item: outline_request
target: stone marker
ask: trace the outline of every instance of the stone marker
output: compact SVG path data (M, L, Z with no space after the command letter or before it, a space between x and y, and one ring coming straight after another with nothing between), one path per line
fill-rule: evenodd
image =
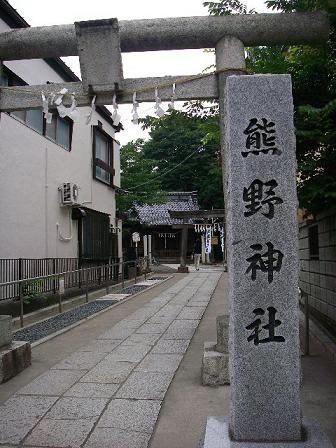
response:
M29 342L17 341L12 342L12 317L7 315L0 315L0 384L8 380L23 370L31 364L31 348Z
M216 317L217 339L217 343L213 342L204 342L204 350L202 362L202 384L208 386L218 386L230 384L229 367L228 339L229 331L229 316L222 315Z
M0 315L0 349L5 346L8 346L12 341L12 317L8 315Z
M225 121L228 255L230 302L230 359L231 393L230 420L208 420L205 436L204 447L280 447L295 446L323 448L331 446L321 437L320 445L312 444L312 437L304 439L304 435L312 433L303 428L301 418L300 393L300 363L298 301L298 241L295 139L293 121L293 105L291 89L291 79L289 75L256 75L252 76L231 76L227 78L225 96ZM228 435L219 440L219 433ZM216 442L210 442L216 432Z

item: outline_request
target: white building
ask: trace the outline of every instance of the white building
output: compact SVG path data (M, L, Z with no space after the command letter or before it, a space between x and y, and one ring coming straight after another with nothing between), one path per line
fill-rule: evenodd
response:
M120 128L114 127L109 111L104 107L97 107L93 117L93 122L98 120L98 126L86 125L84 120L77 124L67 117L61 119L55 111L50 125L46 123L41 110L21 111L9 114L1 112L0 133L0 211L0 258L57 258L70 257L95 260L121 256L122 251L121 242L121 222L116 219L115 194L120 182L119 142L113 137ZM60 59L47 60L39 59L5 62L1 80L3 85L12 86L26 84L60 83L66 81L78 81L78 79ZM4 0L0 0L0 32L29 26L21 16ZM74 193L72 198L77 205L61 206L61 189L63 184ZM90 107L80 108L81 114L89 114Z

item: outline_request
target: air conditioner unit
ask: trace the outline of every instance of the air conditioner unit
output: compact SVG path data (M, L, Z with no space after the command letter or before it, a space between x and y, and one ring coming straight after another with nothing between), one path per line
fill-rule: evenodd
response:
M60 192L60 205L63 206L67 206L78 205L79 203L79 189L78 185L73 183L68 182L64 182L59 188Z

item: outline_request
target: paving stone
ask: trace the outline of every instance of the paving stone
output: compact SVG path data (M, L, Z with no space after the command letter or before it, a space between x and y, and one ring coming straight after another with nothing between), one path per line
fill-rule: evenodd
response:
M67 420L43 419L34 429L27 439L25 440L24 445L35 445L41 447L74 448L79 448L87 437L95 423L95 419Z
M139 343L131 346L123 343L115 349L112 353L106 356L105 362L113 361L113 362L117 361L121 361L137 363L141 361L151 348L151 346Z
M120 383L124 381L128 376L133 369L136 364L127 362L113 362L105 363L103 361L82 377L81 382L106 383Z
M189 340L162 340L162 338L152 350L151 353L172 353L170 354L181 353L181 354L185 353L189 345Z
M166 332L163 336L163 339L191 339L200 321L196 320L175 320L170 326Z
M165 324L166 326L166 328L172 323L175 318L175 316L170 316L166 317L164 316L160 317L160 316L155 315L149 319L146 323L149 324Z
M176 319L181 320L200 320L202 317L204 313L204 309L199 307L185 307L177 317Z
M184 355L174 354L148 354L143 360L136 368L135 370L138 371L148 372L173 373L176 371Z
M52 419L56 420L60 419L71 420L92 419L97 420L102 412L108 401L107 399L99 398L91 398L89 401L87 398L69 397L63 397L54 405L46 415L43 419Z
M189 307L200 307L205 309L208 305L209 301L189 301L186 306Z
M119 328L121 327L115 328L114 327L102 334L96 339L100 340L104 339L119 340L123 340L125 339L133 333L135 332L135 329L126 327L124 328Z
M112 398L112 397L118 389L120 385L116 384L84 383L79 382L72 387L66 392L65 392L64 396L74 397L93 398Z
M43 397L13 396L3 404L0 407L0 443L7 443L18 444L36 424L41 417L50 409L57 399L57 397Z
M68 389L76 382L80 379L84 372L79 370L49 370L49 371L38 377L26 386L19 390L16 394L43 395L53 395L57 396L61 395Z
M147 448L149 440L151 435L147 433L135 432L112 428L96 428L93 432L85 445L85 448Z
M138 334L162 334L167 328L169 324L146 324L148 323L144 324L135 332Z
M142 399L161 400L163 399L165 394L174 375L173 373L168 374L134 371L116 394L116 398Z
M65 370L89 370L101 361L106 355L106 353L84 352L76 352L71 355L59 363L52 367L52 369Z
M112 328L115 328L113 329L122 328L137 328L141 326L144 322L144 321L145 320L141 319L136 320L134 319L127 318L122 320Z
M124 345L132 345L140 343L153 346L156 342L161 336L161 334L144 334L134 333L122 343L126 344Z
M161 405L161 401L153 400L136 400L114 399L110 403L98 423L97 427L110 427L128 430L152 433Z
M82 352L91 352L108 353L112 352L115 347L119 345L122 341L120 340L97 340L93 342L93 343L83 347L79 350Z

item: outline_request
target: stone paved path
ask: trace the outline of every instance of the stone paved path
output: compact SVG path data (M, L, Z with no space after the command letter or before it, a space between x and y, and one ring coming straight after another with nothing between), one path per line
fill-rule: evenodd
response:
M99 448L143 448L147 447L165 395L170 384L204 312L222 272L190 273L150 302L102 334L90 345L79 350L21 389L0 407L0 447L16 446L65 448L76 447Z

